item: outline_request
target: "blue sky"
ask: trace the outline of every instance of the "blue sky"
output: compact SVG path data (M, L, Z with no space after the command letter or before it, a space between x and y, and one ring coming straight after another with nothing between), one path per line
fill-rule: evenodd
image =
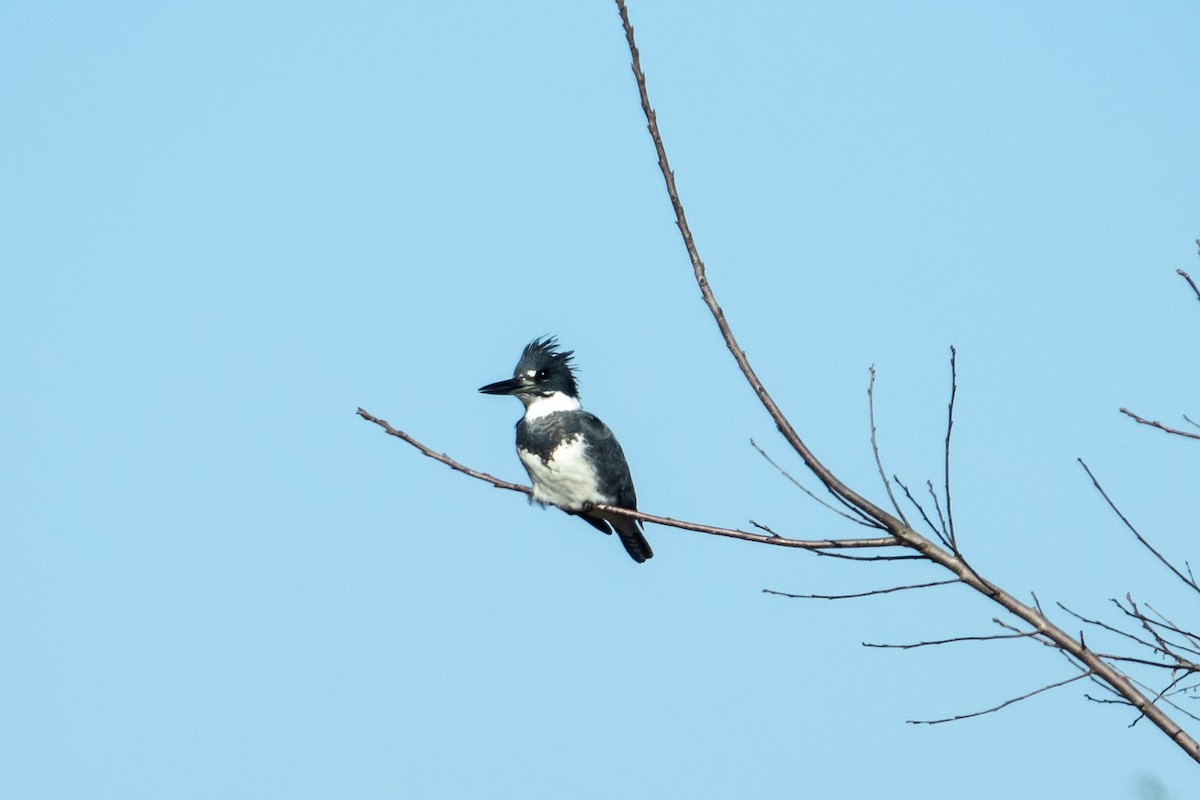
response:
M584 402L621 436L645 511L735 527L753 518L800 538L855 533L788 485L748 444L751 438L800 473L725 351L695 288L653 158L613 4L12 4L0 11L0 242L1 431L0 768L7 796L49 798L555 797L1189 797L1197 769L1156 730L1070 686L977 720L929 728L904 722L974 711L1070 675L1060 656L1027 642L895 652L860 646L994 632L995 607L956 586L852 602L791 601L759 591L845 593L940 577L929 566L856 564L659 528L647 531L657 556L642 567L584 524L448 471L353 415L359 405L475 467L523 481L510 439L520 405L475 390L509 375L524 342L549 332L577 351ZM1196 353L1200 308L1175 269L1200 270L1200 106L1196 4L631 3L644 66L690 220L718 296L760 375L815 452L851 485L882 498L867 439L866 370L874 363L880 443L889 468L916 486L940 476L950 345L959 353L953 482L959 539L979 570L1014 593L1099 616L1128 591L1187 621L1197 606L1123 531L1074 460L1083 456L1127 514L1173 559L1197 559L1194 515L1200 448L1122 418L1119 406L1174 424L1200 413Z

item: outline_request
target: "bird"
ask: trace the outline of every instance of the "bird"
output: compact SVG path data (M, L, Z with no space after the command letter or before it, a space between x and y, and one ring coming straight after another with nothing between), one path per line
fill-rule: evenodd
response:
M595 415L582 409L572 352L561 349L555 336L544 336L531 341L524 349L511 378L482 386L479 392L492 395L516 395L526 410L516 424L516 451L532 483L531 501L556 507L580 518L605 534L616 532L628 555L639 564L654 556L639 519L597 511L593 505L602 504L637 510L636 493L624 452L611 430Z

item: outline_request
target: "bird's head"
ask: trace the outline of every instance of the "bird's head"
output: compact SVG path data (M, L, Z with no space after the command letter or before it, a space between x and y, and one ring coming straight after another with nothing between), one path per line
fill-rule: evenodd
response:
M552 336L544 336L529 343L523 351L512 378L486 385L479 389L480 393L517 396L527 407L538 398L548 398L558 393L574 400L578 400L578 391L572 359L573 351L560 351L557 339Z

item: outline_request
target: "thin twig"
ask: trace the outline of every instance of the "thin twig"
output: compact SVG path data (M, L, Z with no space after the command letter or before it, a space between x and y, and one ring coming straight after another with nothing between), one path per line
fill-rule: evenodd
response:
M1095 476L1085 462L1080 457L1078 461L1087 473L1097 490L1109 506L1117 515L1128 529L1132 532L1140 543L1147 549L1164 565L1182 581L1195 591L1200 592L1200 584L1179 570L1146 540L1119 509L1100 484Z
M920 724L933 725L962 720L981 716L998 711L1004 708L1042 693L1068 684L1087 677L1091 674L1089 671L1055 683L1050 684L1028 693L1008 700L993 707L979 711L941 719L927 720L908 720L908 724Z
M959 579L944 580L918 584L911 584L858 593L834 595L808 594L794 594L768 589L762 589L763 593L797 599L815 599L832 600L853 599L888 594L902 591L927 588L938 586L962 583Z
M1166 663L1152 660L1106 653L1097 653L1102 657L1110 660L1168 669L1172 671L1182 671L1185 673L1191 673L1200 672L1200 665L1185 660Z
M784 477L813 500L828 510L857 524L878 529L882 527L879 523L866 517L857 509L847 504L842 498L835 496L841 504L854 513L854 515L848 514L822 499L771 458L752 438L749 442L761 456Z
M894 474L893 479L903 490L907 498L919 512L932 533L944 544L948 547L948 542L944 539L943 535L932 522L922 506L915 498L907 486Z
M1170 632L1181 634L1188 638L1192 635L1187 632L1183 631L1170 624L1151 619L1143 613L1136 602L1132 600L1131 595L1127 593L1126 597L1131 609L1125 609L1116 599L1112 600L1122 611L1135 620L1152 636L1158 644L1158 648L1167 655L1177 658L1174 650L1184 650L1196 654L1200 654L1197 650L1191 647L1166 640L1164 636L1158 632L1157 628L1163 628Z
M934 488L931 480L927 480L927 489L933 501L941 530L940 538L953 552L954 548L949 536L949 531L944 517L942 511L938 496Z
M1144 603L1145 607L1155 614L1161 621L1153 624L1161 625L1171 631L1183 636L1191 643L1194 648L1200 648L1200 637L1196 633L1182 629L1153 606L1149 603ZM1200 649L1192 650L1192 652L1200 653Z
M957 554L958 550L951 500L950 473L951 436L954 422L954 409L957 390L956 347L950 346L951 383L944 451L944 489L946 506L947 534L951 550Z
M816 555L821 556L840 559L864 562L871 561L902 561L911 560L928 561L925 557L919 554L862 556L819 549L814 549L810 551Z
M900 518L907 526L912 527L897 501L890 482L887 477L882 461L877 439L877 429L875 415L874 390L876 377L874 364L869 367L869 382L867 391L870 428L870 442L874 458L880 478L893 507Z
M360 407L356 412L358 416L383 428L386 433L402 440L414 447L426 456L442 463L457 471L472 477L489 483L496 487L531 495L533 490L529 487L505 481L489 474L469 468L443 453L437 453L405 432L392 427L387 421L376 417Z
M1185 279L1197 297L1198 301L1200 301L1200 288L1188 273L1181 269L1177 269L1176 272ZM1198 247L1200 247L1200 240L1197 240Z
M774 538L782 538L781 535L768 526L757 522L753 519L748 519L749 523L753 526L763 531Z
M866 647L884 649L900 649L905 650L931 646L936 646L960 642L1006 640L1035 637L1039 634L1035 631L1010 634L999 634L972 636L962 636L939 640L934 640L903 644L873 643L863 642L862 646Z
M1185 431L1170 427L1158 421L1144 418L1124 407L1120 407L1119 411L1139 423L1151 427L1161 430L1167 433L1193 439L1200 439L1200 434Z
M1108 624L1102 621L1088 618L1074 611L1060 602L1056 602L1061 609L1082 622L1086 623L1131 640L1142 646L1152 650L1157 650L1156 646L1151 642L1142 639L1134 635Z

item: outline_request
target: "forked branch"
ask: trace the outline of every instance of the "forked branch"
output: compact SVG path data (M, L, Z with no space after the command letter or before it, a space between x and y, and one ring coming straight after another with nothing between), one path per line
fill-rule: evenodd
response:
M649 96L633 29L624 0L615 0L631 55L631 64L640 100L666 189L697 285L728 349L745 378L785 439L816 478L833 494L887 530L902 544L949 571L964 583L1027 623L1044 639L1050 642L1082 669L1079 675L1000 705L997 709L1051 688L1090 676L1106 685L1157 726L1194 760L1200 763L1200 745L1122 672L1089 649L1081 639L1077 639L1056 626L1038 609L1028 606L978 574L957 552L957 544L948 523L946 527L949 550L920 535L902 519L889 513L842 482L810 450L764 386L738 343L709 283L705 266L700 256L690 229ZM949 428L947 434L947 467L949 462Z

